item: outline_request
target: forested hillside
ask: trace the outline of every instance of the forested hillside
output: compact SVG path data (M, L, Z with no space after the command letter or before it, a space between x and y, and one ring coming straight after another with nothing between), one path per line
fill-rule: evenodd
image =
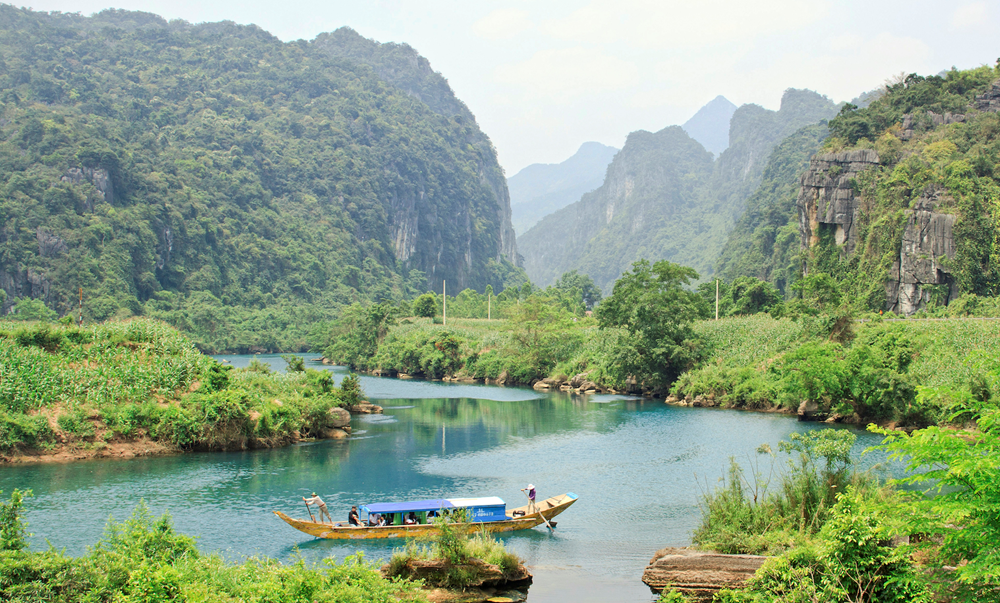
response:
M781 142L773 151L764 170L759 187L747 201L745 211L730 234L715 265L715 274L729 283L743 275L773 283L784 294L801 272L801 250L795 201L799 188L799 177L808 166L810 157L820 148L828 133L826 125L816 124L801 129Z
M410 46L369 42L348 29L286 44L258 28L228 22L194 25L145 13L109 10L88 18L76 14L40 13L1 5L0 14L0 292L4 314L24 298L40 299L60 314L76 309L82 287L84 319L145 315L162 318L188 332L206 350L302 349L309 326L355 300L401 299L448 280L450 286L501 289L507 281L521 282L506 187L494 150L468 110Z
M737 109L730 122L729 146L717 160L676 125L654 134L642 131L633 133L610 166L603 187L583 197L581 201L543 219L530 231L519 237L519 249L525 259L525 269L536 284L547 285L567 270L576 269L592 278L607 293L615 280L637 259L667 260L695 268L702 277L709 274L736 220L742 215L748 197L757 189L767 160L776 145L806 125L815 124L836 114L836 106L827 98L808 90L787 90L778 112L750 104Z

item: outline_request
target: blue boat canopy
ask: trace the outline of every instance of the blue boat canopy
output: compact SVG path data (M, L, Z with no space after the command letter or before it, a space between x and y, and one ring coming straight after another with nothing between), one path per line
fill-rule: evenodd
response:
M473 521L494 521L506 519L505 501L498 497L434 499L394 503L378 503L361 505L360 509L370 514L376 513L383 514L395 513L424 512L463 508L469 510Z

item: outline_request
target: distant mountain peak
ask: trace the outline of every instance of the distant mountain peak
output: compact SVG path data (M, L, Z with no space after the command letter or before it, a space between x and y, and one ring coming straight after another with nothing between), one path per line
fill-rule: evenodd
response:
M738 107L720 94L697 111L682 127L688 134L716 156L720 155L729 145L729 122Z
M573 156L558 164L531 164L508 179L512 212L512 220L516 232L523 234L540 219L580 199L583 194L601 186L608 166L618 149L596 142L584 142Z

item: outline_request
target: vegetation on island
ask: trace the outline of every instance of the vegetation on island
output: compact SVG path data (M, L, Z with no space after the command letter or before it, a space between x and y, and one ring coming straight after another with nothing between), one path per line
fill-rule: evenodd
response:
M335 601L347 603L395 603L399 601L425 601L417 583L386 578L359 553L340 561L330 557L316 564L300 559L285 563L266 558L253 557L234 563L217 554L199 553L193 538L176 532L168 513L155 519L144 503L140 503L129 519L119 522L109 519L103 537L81 557L70 557L54 548L39 552L30 551L27 542L27 527L21 517L24 501L32 493L14 490L9 502L0 503L0 599L14 603L32 603L66 601L84 601L96 603L156 603L170 601L207 602L212 601L241 601L246 603Z
M337 421L330 408L352 404L363 396L354 380L347 380L342 389L334 386L331 372L308 369L274 375L264 363L253 363L246 369L234 370L199 352L191 341L169 326L146 318L84 327L69 324L41 322L0 322L0 450L5 456L30 451L45 453L64 449L98 452L112 445L140 440L157 442L171 449L225 450L272 447L307 437L322 437Z
M486 583L498 584L522 581L529 577L520 558L490 533L471 527L466 510L457 509L449 516L442 515L433 519L439 533L429 537L425 543L409 539L404 547L394 551L389 563L383 568L383 573L390 578L421 580L426 587L460 590L482 586Z

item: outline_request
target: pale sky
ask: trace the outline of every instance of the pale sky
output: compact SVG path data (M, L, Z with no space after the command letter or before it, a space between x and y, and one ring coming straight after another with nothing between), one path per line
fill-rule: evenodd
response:
M621 148L628 133L637 129L656 130L686 121L696 110L720 93L736 104L753 103L777 110L782 92L789 87L812 89L838 102L851 99L902 72L929 75L947 69L994 65L1000 53L996 35L1000 18L1000 0L944 2L940 0L618 0L280 0L33 0L23 4L39 11L77 12L88 15L110 7L146 11L195 23L225 20L257 25L283 40L308 39L346 25L379 42L407 42L430 60L433 69L443 74L492 140L508 177L530 163L558 163L572 155L583 142L592 140Z

